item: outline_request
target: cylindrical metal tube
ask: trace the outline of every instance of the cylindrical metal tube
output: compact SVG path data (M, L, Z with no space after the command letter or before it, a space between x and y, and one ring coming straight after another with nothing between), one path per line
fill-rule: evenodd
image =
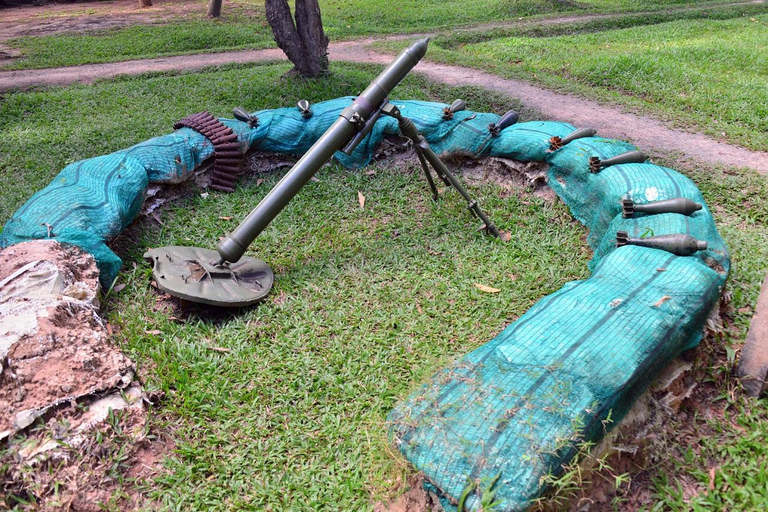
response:
M373 112L377 110L391 91L410 71L426 53L428 38L416 42L402 52L354 101L330 127L240 224L237 228L220 242L217 247L221 259L220 263L238 261L252 242L269 224L321 167L332 157L335 152L345 146L358 130L359 122L365 123Z

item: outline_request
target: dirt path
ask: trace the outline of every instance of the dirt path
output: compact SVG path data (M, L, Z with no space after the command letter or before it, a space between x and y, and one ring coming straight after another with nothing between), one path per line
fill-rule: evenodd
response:
M600 135L629 141L643 149L666 153L677 153L690 160L717 163L730 166L753 168L762 174L768 174L768 152L758 152L720 142L701 134L681 131L669 128L657 120L622 111L620 107L601 104L597 102L571 95L553 92L523 81L506 79L474 69L423 61L415 69L431 79L456 86L478 86L517 98L526 105L536 109L549 118L565 121L580 127L595 127ZM358 46L339 45L331 47L330 59L383 64L390 62L391 57L373 53Z
M434 80L455 85L467 85L487 88L519 99L525 104L540 111L546 117L569 122L577 126L590 126L596 128L601 135L629 141L650 152L679 154L693 161L716 163L731 166L752 168L763 174L768 174L768 153L754 151L720 142L703 135L671 129L655 119L624 112L619 107L600 104L594 101L571 95L556 93L522 81L501 78L478 70L422 61L415 70ZM30 87L40 85L63 85L79 82L91 83L97 79L159 71L190 70L226 64L285 59L284 54L278 49L203 54L39 70L6 71L0 72L0 90ZM391 57L371 52L363 47L368 41L333 43L329 48L330 60L382 64L390 62Z

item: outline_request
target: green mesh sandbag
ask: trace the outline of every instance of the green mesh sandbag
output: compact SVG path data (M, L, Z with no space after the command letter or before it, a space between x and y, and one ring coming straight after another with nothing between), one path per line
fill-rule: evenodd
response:
M257 125L248 136L251 146L257 150L296 155L303 155L338 118L343 110L352 104L354 97L344 97L317 103L311 106L312 116L305 119L297 108L284 108L254 112L259 121ZM353 168L362 167L370 162L376 147L383 137L385 132L396 133L397 122L391 118L382 117L374 126L370 133L349 156L340 151L335 152L334 158L346 167Z
M593 212L592 207L583 205L594 205L600 201L599 190L593 186L591 180L592 174L589 168L589 158L594 156L604 160L637 149L633 144L622 141L597 137L588 137L573 141L549 155L546 161L549 165L548 178L548 184L569 206L574 217L586 225L587 219ZM566 187L565 180L566 176L569 182Z
M396 407L390 416L390 434L398 449L427 477L428 487L437 492L446 509L454 510L460 497L467 492L466 510L480 510L480 500L472 483L494 485L497 510L526 510L543 491L542 480L547 473L555 473L575 455L579 441L598 439L621 418L670 360L700 342L704 321L717 300L729 272L729 255L696 186L679 172L650 164L614 165L594 174L589 171L589 156L603 160L636 149L630 143L600 138L578 139L548 156L550 185L590 231L590 243L595 250L590 279L566 284L561 290L543 299L490 342L440 372ZM684 258L661 250L633 246L615 247L617 230L624 230L635 236L686 233L708 242L708 249ZM622 219L619 200L630 197L639 203L683 196L703 204L703 209L690 216L668 214Z
M140 211L149 181L143 163L123 153L115 153L77 162L64 168L47 187L33 195L7 222L0 236L0 246L4 247L29 240L40 239L54 239L60 242L76 245L94 255L101 273L100 277L102 286L110 286L120 267L120 259L107 247L106 242L114 238L133 221Z
M568 283L561 290L543 299L494 339L438 373L392 411L390 433L397 448L434 484L447 510L455 509L458 500L471 481L494 482L499 511L526 510L542 490L542 477L558 468L573 457L578 441L601 437L605 420L618 421L658 372L683 350L699 342L702 324L717 299L725 277L693 257L680 257L658 250L625 245L602 258L590 279ZM481 510L477 493L470 492L465 510Z
M479 113L468 110L456 112L451 119L444 119L444 109L448 104L410 100L398 100L393 102L401 111L404 116L412 120L421 134L437 154L457 154L475 157L480 157L486 155L492 141L488 126L499 119L499 115L488 113Z
M212 156L214 151L213 144L201 134L189 128L182 128L172 133L148 140L119 152L127 155L141 162L147 173L150 183L180 183L188 179L194 170L207 159Z
M151 183L180 183L186 181L192 174L204 161L213 156L214 150L213 145L209 139L197 131L184 127L169 134L153 138L119 152L126 154L142 162ZM241 153L245 154L249 148L249 139L251 131L247 124L240 121L221 118L220 122L231 129L238 138Z
M489 154L491 156L503 157L526 161L544 161L550 155L550 138L557 136L562 138L576 130L571 124L551 121L532 121L528 122L517 123L501 131L497 137L493 139Z

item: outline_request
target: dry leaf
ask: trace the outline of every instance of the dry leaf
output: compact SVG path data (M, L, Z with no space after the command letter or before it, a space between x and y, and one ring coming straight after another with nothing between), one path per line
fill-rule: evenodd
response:
M366 199L364 195L359 191L358 192L358 199L360 206L361 210L362 209L364 208Z
M746 307L739 308L737 311L742 314L750 313L752 310L750 306L744 306Z
M231 352L231 350L227 348L222 347L210 346L211 347L206 347L210 350L215 351L221 353L226 353Z
M487 293L498 293L502 290L494 288L482 284L476 283L474 283L474 286L480 290Z
M370 176L371 175L375 175L376 173L376 171L372 169L367 171L366 172L365 174Z
M672 298L671 296L665 295L664 295L652 306L655 307L659 307L664 303Z
M418 312L421 314L423 314L423 311L419 303L416 303L416 307Z
M115 286L114 286L112 290L113 293L117 293L124 289L126 286L126 284L119 284Z
M113 334L113 329L111 325L112 324L106 323L106 329L109 336L112 336Z
M229 221L232 220L232 217L228 216L223 216L218 218L221 220Z
M715 489L715 481L716 467L712 467L709 471L709 480L708 489L711 491Z
M153 330L146 330L145 333L147 334L154 335L158 335L162 334L162 331L155 329Z
M256 184L257 186L261 185L264 181L264 179L260 178L258 178Z
M311 180L316 182L320 182L321 181L317 178L313 176L312 175Z

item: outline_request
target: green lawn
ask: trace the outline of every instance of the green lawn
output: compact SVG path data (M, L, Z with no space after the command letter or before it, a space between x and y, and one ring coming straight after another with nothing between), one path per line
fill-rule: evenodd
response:
M493 337L543 295L587 274L584 232L563 206L505 191L493 184L470 185L499 227L512 232L513 242L505 244L481 235L458 195L449 191L440 203L432 204L416 162L398 166L375 164L372 174L332 166L320 172L257 241L251 253L268 260L278 275L274 291L259 307L231 315L193 314L183 322L171 320L172 311L159 308L151 291L149 267L140 260L145 247L178 244L210 247L254 206L279 177L270 174L260 186L252 179L232 195L188 196L163 215L163 223L137 226L138 244L122 244L127 265L119 280L128 286L108 300L106 314L122 347L138 364L147 385L168 393L155 421L172 426L167 432L177 448L165 464L169 472L145 487L152 497L174 509L242 508L363 510L392 491L410 470L385 441L385 417L395 403L437 369ZM0 108L0 184L6 192L0 222L69 162L119 149L170 130L173 120L203 109L225 116L238 103L252 110L290 105L303 96L313 101L361 91L378 70L374 67L334 65L332 77L316 81L280 80L288 65L234 66L192 74L146 76L36 92L7 94ZM676 482L681 473L707 486L710 464L720 466L715 490L697 497L693 504L726 506L738 497L744 509L757 508L766 501L765 453L760 442L760 420L768 414L766 401L745 405L738 398L730 408L733 418L717 419L685 443L696 446L677 457L671 445L669 463L653 470L653 489L661 506L687 511ZM742 342L751 313L743 307L754 304L768 259L768 181L757 173L704 166L682 167L665 160L696 180L714 213L735 261L729 287L733 296L734 324L719 350L734 349ZM410 76L393 97L450 100L463 96L475 110L501 112L516 105L475 89L453 89ZM706 374L723 386L722 368L710 368ZM499 294L482 293L474 282L502 289ZM365 210L358 207L358 190L366 196ZM742 425L758 430L746 437Z
M472 186L495 221L513 233L514 243L508 244L484 237L458 197L449 193L439 205L432 204L417 167L375 166L373 175L332 167L319 174L320 182L311 182L256 242L251 253L267 260L277 273L276 285L266 302L248 311L216 318L202 313L181 324L168 320L169 311L156 311L146 264L123 275L128 286L111 306L110 322L118 326L130 355L163 369L153 380L170 395L166 412L177 416L175 435L178 451L152 493L160 500L181 510L213 507L288 510L364 510L394 488L407 469L387 443L385 418L396 402L450 360L489 340L544 293L554 291L568 280L585 276L586 251L581 246L582 227L572 223L565 207L503 194L497 186ZM163 229L147 230L141 245L187 244L213 247L218 237L235 223L218 220L222 213L240 219L278 180L274 175L257 187L252 183L232 195L190 199L166 216ZM474 282L501 288L499 295L480 292ZM358 190L366 196L365 210L359 208ZM213 352L210 347L226 348L228 353ZM148 329L162 331L158 336L147 334ZM562 250L576 256L562 259Z
M171 471L150 487L153 498L176 509L253 507L259 509L364 509L393 489L406 467L387 445L385 417L395 402L447 362L487 341L541 297L573 279L586 277L588 252L582 245L583 230L561 205L506 192L497 185L469 185L500 228L510 231L515 242L506 244L483 235L456 192L448 192L440 203L433 205L416 161L401 166L375 165L373 174L333 167L321 171L256 242L255 251L277 271L277 284L265 304L232 315L193 315L183 324L172 320L168 310L158 310L150 283L150 269L140 258L146 247L173 244L212 246L235 223L219 217L242 218L280 177L270 174L260 186L253 179L232 195L191 196L163 215L164 226L146 225L137 231L142 242L123 255L128 263L119 280L128 286L109 300L106 313L122 347L138 364L147 385L167 392L160 415L174 425L170 433L177 450L165 466ZM361 91L376 73L373 67L334 66L334 75L326 80L305 82L290 79L275 87L287 64L229 68L196 74L148 77L8 96L0 108L7 138L0 142L3 189L12 191L2 219L67 162L117 149L169 130L173 119L203 108L220 115L241 102L250 109L285 106L304 96L313 101ZM512 106L485 92L436 85L411 77L395 92L398 97L451 100L460 95L475 109L502 111ZM474 282L502 289L497 295L481 292ZM20 184L19 173L36 182L28 189ZM366 196L365 210L358 205L358 190Z
M480 68L501 76L526 79L554 88L624 105L669 121L678 126L701 130L714 137L759 150L768 150L768 50L768 8L760 6L761 13L752 12L743 17L721 20L680 20L654 25L612 30L608 28L595 32L547 37L498 37L486 41L458 43L453 39L438 40L432 45L428 58Z
M215 21L205 18L201 9L196 20L171 15L165 24L141 25L92 33L72 35L60 34L12 39L4 43L20 51L23 57L5 65L1 69L23 69L78 65L193 53L273 47L272 34L265 17L263 2L252 0L237 0L236 5L224 5L222 18ZM719 0L702 4L691 0L661 1L635 3L624 0L596 0L581 2L550 0L426 0L408 0L394 5L374 0L320 0L325 31L331 40L343 40L366 36L444 31L484 23L547 18L564 14L584 14L639 10L665 13L669 8L698 11L723 3Z
M271 30L265 20L238 19L233 21L213 21L205 19L156 25L140 25L88 34L59 34L47 36L26 37L10 40L4 43L21 51L23 57L6 65L1 69L21 69L44 68L121 61L146 58L195 53L225 51L241 49L261 49L275 46Z
M540 297L587 273L583 229L571 220L564 206L510 193L488 183L471 186L500 228L513 232L509 245L483 237L457 195L449 192L439 204L432 204L416 163L396 167L383 163L372 166L373 174L325 168L261 236L251 253L267 260L278 274L275 289L264 304L236 315L192 315L184 322L172 321L150 292L150 270L140 259L145 247L176 244L210 247L277 182L277 174L243 184L234 195L187 196L162 216L164 224L136 227L139 244L122 253L128 263L119 280L128 286L109 300L106 313L124 350L138 362L143 379L168 393L154 421L167 424L176 450L166 464L169 472L147 486L150 495L172 508L365 509L392 491L410 470L386 443L384 419L391 406L438 368L490 339ZM753 149L768 150L768 17L764 6L712 7L689 1L641 3L628 0L445 2L383 4L372 0L323 1L322 8L327 33L336 40L375 34L410 33L523 17L534 20L525 26L443 36L432 42L428 58L466 65L627 106ZM133 77L83 86L5 94L0 104L0 150L1 222L68 163L120 149L168 131L175 120L200 109L227 116L236 104L254 110L294 104L301 97L315 101L360 92L379 68L336 64L330 78L305 82L281 78L288 65L231 66L202 72ZM768 402L733 398L728 362L705 371L722 392L716 405L728 404L726 416L700 419L691 433L672 431L667 460L650 470L656 510L764 510L768 501L768 453L764 447ZM90 35L25 38L11 42L28 54L15 67L41 67L273 45L269 28L259 17L261 3L240 1L220 22L197 20L128 28ZM768 262L768 179L751 171L682 163L669 155L662 163L688 174L700 187L732 252L733 270L727 289L732 295L733 323L716 349L729 361L743 340ZM496 96L473 89L454 89L411 76L393 97L448 101L463 96L474 110L503 112L512 105ZM563 14L640 10L658 11L650 16L619 15L607 20L551 26L538 24L539 18ZM681 474L704 490L691 497L680 482ZM474 282L501 288L499 295L481 293ZM686 13L669 13L668 8L696 7ZM358 190L366 196L365 210L357 205ZM711 467L716 467L714 489L709 490Z

